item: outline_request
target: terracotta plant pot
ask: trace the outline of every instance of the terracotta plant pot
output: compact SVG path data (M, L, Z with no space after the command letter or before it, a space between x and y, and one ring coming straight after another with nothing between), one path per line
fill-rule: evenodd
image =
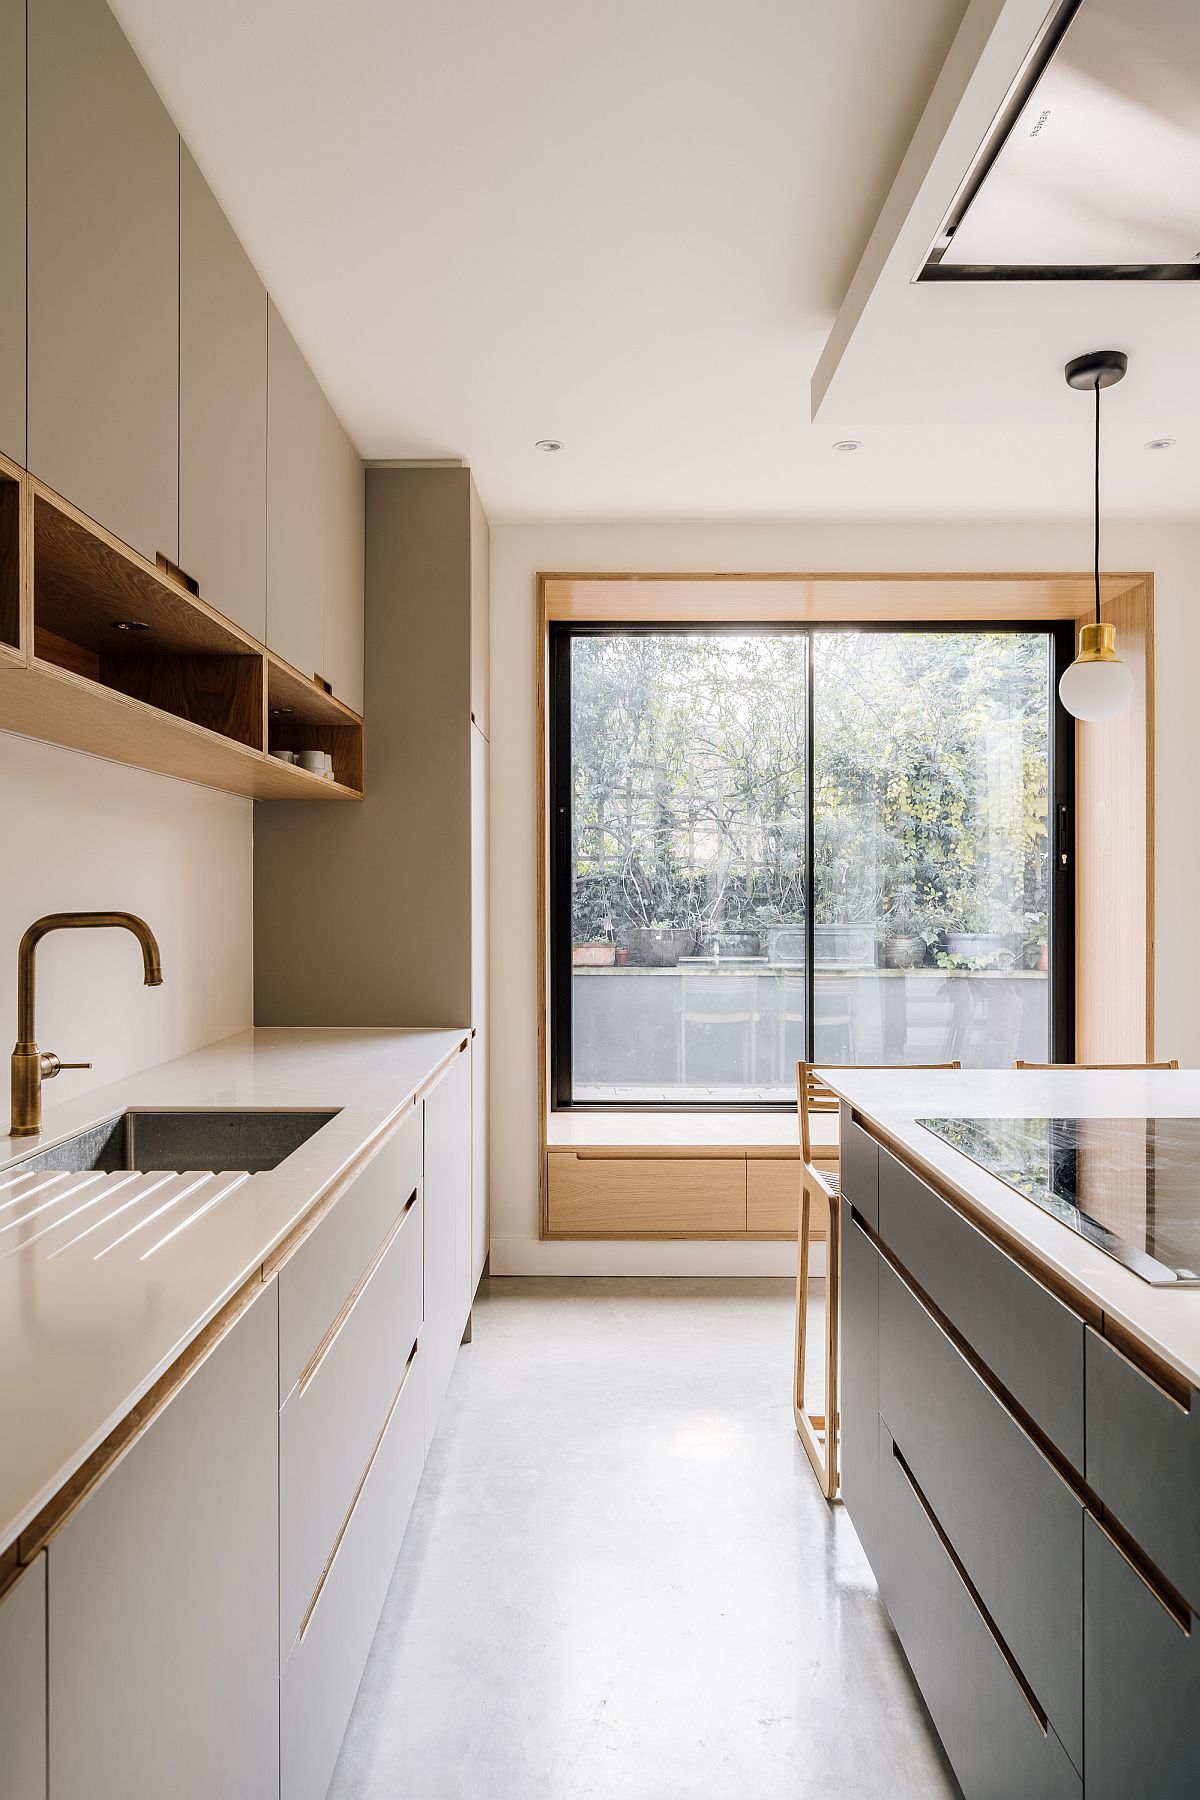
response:
M617 953L612 943L601 941L574 945L572 951L572 964L577 967L610 967L614 965Z

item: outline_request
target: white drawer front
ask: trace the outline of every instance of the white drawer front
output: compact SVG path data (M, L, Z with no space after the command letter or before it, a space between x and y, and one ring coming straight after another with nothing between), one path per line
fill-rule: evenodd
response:
M337 1317L382 1240L423 1177L422 1109L417 1106L283 1268L279 1274L280 1400L287 1397Z
M381 1611L423 1467L424 1452L423 1354L420 1348L410 1364L395 1407L304 1634L294 1646L282 1673L280 1696L281 1800L324 1800Z
M299 1630L366 1467L422 1324L422 1203L419 1189L372 1268L369 1264L361 1291L318 1362L311 1362L280 1412L280 1655L285 1657Z

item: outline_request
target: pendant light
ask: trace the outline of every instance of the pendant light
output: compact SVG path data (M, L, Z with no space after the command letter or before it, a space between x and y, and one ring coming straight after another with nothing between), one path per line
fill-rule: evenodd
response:
M1064 373L1069 387L1095 391L1094 540L1095 620L1081 626L1076 660L1063 672L1058 691L1064 708L1077 719L1088 722L1100 722L1116 716L1133 699L1134 683L1130 670L1115 654L1115 626L1101 619L1099 540L1100 518L1100 390L1121 381L1127 371L1128 357L1120 351L1101 351L1077 357L1066 365Z

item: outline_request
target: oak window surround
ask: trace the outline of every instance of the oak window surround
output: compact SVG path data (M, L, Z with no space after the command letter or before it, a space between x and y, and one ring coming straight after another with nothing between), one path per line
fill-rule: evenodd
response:
M558 1119L574 1118L570 1141L577 1154L589 1134L583 1114L553 1114L549 1028L551 899L549 885L549 645L551 624L859 624L966 626L1080 622L1094 604L1090 573L942 573L688 574L587 572L575 574L542 573L537 578L538 1010L539 1038L541 1236L546 1237L642 1237L783 1236L783 1230L754 1229L751 1206L741 1227L721 1200L720 1156L713 1156L714 1197L702 1195L693 1229L674 1199L658 1222L651 1204L642 1229L631 1229L628 1205L619 1207L612 1230L594 1215L580 1228L577 1207L550 1210L548 1156L566 1149ZM1080 1060L1141 1060L1153 1054L1153 579L1147 572L1109 573L1102 578L1102 615L1117 624L1122 655L1135 675L1135 699L1127 713L1103 726L1075 726L1074 821L1076 979L1074 1011L1075 1056ZM663 1112L663 1151L680 1145L681 1115ZM597 1151L612 1145L612 1122L595 1133ZM704 1162L704 1127L699 1121L693 1156ZM655 1135L651 1112L636 1144Z

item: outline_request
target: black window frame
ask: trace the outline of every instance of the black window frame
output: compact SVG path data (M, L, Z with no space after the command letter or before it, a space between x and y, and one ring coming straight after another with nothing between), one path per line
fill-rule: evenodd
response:
M1050 866L1048 1061L1071 1062L1075 1054L1075 870L1074 865L1075 723L1058 698L1058 681L1075 654L1074 622L1061 620L968 620L758 621L551 621L548 626L548 843L547 847L549 1110L587 1112L791 1111L791 1102L745 1099L718 1103L678 1100L575 1100L572 1093L571 750L571 640L591 636L623 636L793 634L806 638L806 860L805 883L806 981L806 1054L811 1061L814 1044L814 830L811 778L815 747L813 638L838 632L960 635L1019 634L1049 638L1050 709L1047 830Z

